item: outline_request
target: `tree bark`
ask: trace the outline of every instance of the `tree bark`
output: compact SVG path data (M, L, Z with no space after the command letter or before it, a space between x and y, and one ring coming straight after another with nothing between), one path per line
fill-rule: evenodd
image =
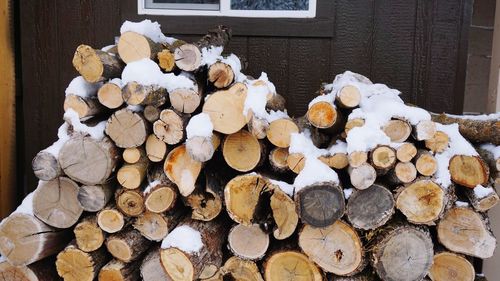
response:
M305 187L297 191L294 198L296 204L297 212L303 223L316 227L324 227L332 225L337 220L343 216L345 211L345 201L343 192L339 184L326 182L327 183L319 183Z
M130 227L122 231L111 235L106 239L106 247L110 254L115 258L123 262L128 263L134 261L147 251L152 244L153 243L141 235L141 233L137 230Z
M158 120L160 115L161 109L158 107L151 105L146 105L144 108L143 115L144 113L144 117L148 122L153 123Z
M486 187L480 186L473 189L464 189L465 193L474 209L479 212L485 212L497 205L500 200L495 187L495 183L493 183ZM481 193L477 191L481 189Z
M98 280L101 281L117 280L122 281L133 281L140 280L139 260L131 263L125 263L119 260L113 259L104 266L101 269L98 276Z
M163 280L169 281L173 280L170 278L162 267L160 259L160 247L154 247L153 249L149 250L147 254L142 261L140 268L140 275L144 281L158 281Z
M69 94L71 95L66 95L63 107L65 112L71 109L75 111L78 115L80 119L98 115L105 111L105 107L100 104L99 100L95 96L87 97L83 97L76 95Z
M458 123L459 127L460 134L470 141L476 143L492 143L497 146L500 145L500 120L479 120L467 119L464 115L464 118L456 118L443 113L444 114L432 114L433 121L443 124L451 124Z
M122 90L122 97L125 102L129 105L144 105L142 106L151 105L157 107L164 105L167 101L168 96L167 90L157 85L142 85L136 82L129 82Z
M210 160L219 146L221 141L221 138L219 134L214 132L211 137L198 136L194 136L186 140L186 147L190 156L195 160L202 162L206 162Z

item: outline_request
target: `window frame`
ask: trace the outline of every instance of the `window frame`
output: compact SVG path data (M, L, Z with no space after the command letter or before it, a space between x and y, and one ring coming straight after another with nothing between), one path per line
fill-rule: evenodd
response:
M296 10L281 10L277 11L271 10L234 10L230 8L231 0L220 0L219 10L199 9L180 9L158 8L147 8L145 2L152 3L152 0L137 0L137 10L139 15L157 15L180 16L207 16L228 17L261 18L315 18L317 13L317 0L309 0L309 6L308 10L294 11ZM192 6L195 7L196 3ZM197 5L203 5L202 3Z

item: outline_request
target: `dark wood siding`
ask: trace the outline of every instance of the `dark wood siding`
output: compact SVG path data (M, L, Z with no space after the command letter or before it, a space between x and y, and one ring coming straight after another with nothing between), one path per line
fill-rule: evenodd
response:
M472 0L318 0L318 16L314 19L247 19L243 18L138 16L136 12L136 0L82 0L78 1L56 0L21 0L19 6L21 71L24 132L23 143L19 144L20 149L24 149L24 173L26 177L25 191L35 189L36 183L30 168L31 159L38 151L51 144L56 138L56 130L62 122L64 90L72 78L77 75L71 64L71 58L76 47L81 43L99 47L111 44L119 32L121 22L127 19L135 20L151 18L160 22L165 32L187 40L195 40L210 27L220 23L233 27L235 36L227 50L248 58L248 75L257 76L263 71L267 72L281 94L287 97L289 112L297 116L305 112L307 102L313 97L321 82L330 82L335 75L348 69L368 76L375 82L381 82L401 90L405 100L432 110L457 113L462 112L467 44L467 27L470 21Z

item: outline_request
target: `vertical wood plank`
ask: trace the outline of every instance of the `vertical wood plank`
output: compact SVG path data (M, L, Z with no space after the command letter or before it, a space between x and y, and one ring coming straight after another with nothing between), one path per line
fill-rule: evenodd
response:
M4 218L14 209L16 202L15 158L16 148L15 137L16 133L15 128L15 103L15 72L14 59L13 24L12 9L8 0L1 0L0 5L0 43L0 75L1 79L0 86L0 129L0 168L0 219Z
M430 100L427 97L428 86L426 82L428 79L430 68L431 36L432 34L432 16L433 0L418 0L417 5L415 31L414 49L413 58L413 75L411 99L413 101L419 106L427 108Z
M306 113L309 101L316 96L316 92L323 82L329 82L333 81L333 76L329 73L330 63L330 58L329 54L331 41L327 39L309 38L290 38L289 55L289 61L288 92L284 95L287 99L287 108L291 114L297 117Z
M495 112L500 111L500 4L497 3L496 7L493 38L492 57L491 61L489 81L488 92L488 104L487 108L488 112ZM496 212L499 213L499 211Z
M412 77L413 69L412 65L416 7L416 0L375 0L374 19L374 27L373 58L370 79L375 82L383 83L402 92L401 97L408 102L413 102L411 95Z

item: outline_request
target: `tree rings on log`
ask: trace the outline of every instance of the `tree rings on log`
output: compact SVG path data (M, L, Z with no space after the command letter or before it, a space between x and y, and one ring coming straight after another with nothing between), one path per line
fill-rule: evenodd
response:
M473 265L465 258L457 254L450 252L442 252L435 255L433 260L433 264L429 272L429 276L432 281L447 281L451 280L462 281L475 281L475 271Z
M343 191L338 185L338 184L326 182L327 183L319 183L302 188L296 192L295 197L296 207L300 218L303 223L308 224L314 227L325 227L331 225L343 216L345 211L345 201Z
M348 219L355 228L365 230L375 229L383 225L391 218L394 213L395 202L392 193L385 187L378 184L374 184L370 188L363 190L354 190L348 200L346 212Z
M479 157L475 156L456 155L451 158L449 165L449 169L451 176L452 181L460 185L472 188L476 187L478 185L487 184L489 177L489 169L485 162Z
M264 264L264 278L268 281L293 281L297 280L310 281L320 281L324 280L323 274L313 262L305 255L296 251L278 251L268 257Z
M152 40L145 36L135 32L130 31L123 33L120 37L117 45L118 49L118 53L121 59L126 63L128 63L146 58L152 59L156 59L157 53L162 50L161 44L153 42Z
M254 224L247 226L241 224L237 224L229 231L228 240L228 246L232 253L237 256L245 259L254 260L258 260L264 257L265 253L266 253L270 243L269 235L262 230L258 224Z
M286 119L278 119L270 123L266 133L268 140L274 145L278 147L285 148L289 147L291 139L291 134L300 132L298 126L290 119Z
M79 45L76 50L72 62L74 67L87 82L92 83L100 82L110 78L120 77L124 66L122 62L117 57L103 51L94 49L87 45Z
M222 153L227 164L234 169L241 172L245 172L253 170L260 162L262 156L263 148L259 140L247 131L245 130L240 130L239 132L229 135L224 139L222 147Z
M140 115L128 109L122 109L115 112L107 121L105 132L114 142L117 146L121 148L138 147L144 143L148 134L148 128L147 121Z

